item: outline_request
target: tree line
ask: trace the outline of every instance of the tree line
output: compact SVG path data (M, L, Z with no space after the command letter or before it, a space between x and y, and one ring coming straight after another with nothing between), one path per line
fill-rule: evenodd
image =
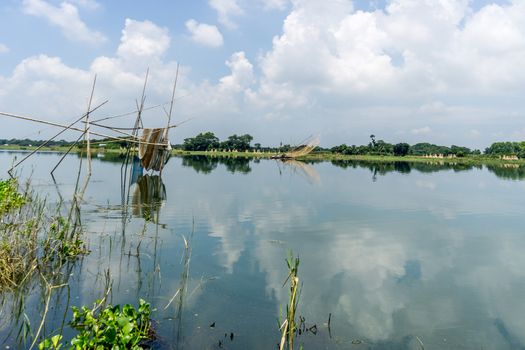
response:
M519 158L525 158L525 141L519 142L496 142L482 151L461 146L453 145L449 147L425 142L412 145L405 143L392 144L380 139L378 141L372 133L369 144L363 145L351 145L343 144L329 148L317 147L313 152L333 153L347 155L359 155L404 156L411 155L415 156L432 155L454 156L459 157L484 154L488 156L515 156ZM246 134L240 135L234 134L221 141L213 132L208 131L199 134L194 137L186 138L182 144L177 145L173 148L189 151L209 151L214 150L243 152L248 151L283 152L291 150L293 146L281 143L278 147L263 146L259 143L252 144L253 136ZM39 145L46 141L40 140L32 140L27 139L0 139L0 145L11 145L24 147ZM94 144L104 144L107 149L127 147L127 141L113 141L109 139L92 140ZM55 147L70 146L73 142L62 140L53 140L48 142L48 146Z
M401 156L412 155L416 156L431 155L441 155L446 156L453 155L459 157L463 157L469 155L478 155L482 152L478 150L472 150L466 147L453 145L449 147L427 143L419 143L412 145L405 143L390 144L382 140L376 140L374 135L370 135L371 141L366 145L362 145L358 146L354 145L349 146L344 144L330 148L330 152L348 155L388 155Z
M463 157L471 155L482 155L481 151L477 149L471 149L467 147L454 145L449 147L425 142L412 145L405 143L392 144L381 140L376 140L376 135L370 135L370 142L365 145L351 145L343 144L330 148L317 147L314 151L319 152L349 155L383 155L404 156L411 155L415 156L436 155ZM229 136L226 140L222 141L212 132L203 132L192 138L185 138L183 144L174 146L175 148L190 151L208 151L215 150L230 151L234 150L239 151L245 151L256 150L274 152L286 152L293 148L290 144L282 144L278 147L264 147L259 143L251 144L253 137L249 134ZM525 158L525 142L495 142L482 153L491 156L500 156L504 155L517 156L520 158Z

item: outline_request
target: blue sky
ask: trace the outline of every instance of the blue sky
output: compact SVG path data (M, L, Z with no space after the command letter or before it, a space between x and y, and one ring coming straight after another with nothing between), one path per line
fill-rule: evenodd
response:
M140 92L146 69L151 68L146 104L164 103L169 97L177 61L181 66L174 120L192 119L171 134L172 142L178 143L200 131L213 130L221 139L234 133L250 133L262 144L293 143L318 133L324 146L366 143L371 132L386 141L412 143L426 141L482 148L497 140L525 140L525 67L525 5L522 1L454 0L250 0L157 1L35 0L6 0L0 7L0 110L62 122L83 114L93 77L97 75L96 101L109 101L94 117L101 117L133 110ZM45 138L57 130L3 118L0 138L18 137ZM147 114L148 126L161 126L165 121L162 110L156 109ZM120 119L117 124L131 124L130 119Z

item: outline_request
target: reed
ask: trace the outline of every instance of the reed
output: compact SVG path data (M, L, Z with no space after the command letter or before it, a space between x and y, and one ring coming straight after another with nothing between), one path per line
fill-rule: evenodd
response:
M51 296L57 290L67 286L68 280L75 261L88 252L82 237L81 225L71 225L67 219L61 216L61 204L54 210L49 208L48 203L32 192L29 181L23 187L15 177L9 180L0 180L0 314L4 313L12 330L7 337L15 333L21 348L28 348L28 341L32 341L31 347L35 346L40 335L50 306ZM26 308L26 301L35 290L36 286L42 295L41 321L37 324L37 328L33 330Z
M300 293L298 270L300 263L299 257L294 257L293 252L290 250L289 255L285 260L289 271L289 273L283 285L284 286L290 280L289 301L286 307L286 318L280 325L280 329L282 333L279 350L283 350L285 347L289 350L294 349L294 336L297 330L296 317Z

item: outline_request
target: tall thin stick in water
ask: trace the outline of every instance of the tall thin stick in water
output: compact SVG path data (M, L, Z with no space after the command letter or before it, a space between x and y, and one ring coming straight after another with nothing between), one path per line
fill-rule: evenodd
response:
M89 128L90 130L89 121L89 112L91 108L91 105L93 98L96 83L97 75L96 76L95 74L91 92L91 93L88 104L87 111L85 119L86 124L85 125L85 137L87 150L88 168L88 174L91 175L92 171L91 155L90 142L90 133Z

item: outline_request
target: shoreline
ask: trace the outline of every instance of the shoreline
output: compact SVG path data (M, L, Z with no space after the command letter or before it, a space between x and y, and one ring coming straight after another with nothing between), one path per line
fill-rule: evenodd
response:
M525 165L525 159L512 160L490 157L481 155L476 156L433 158L429 157L409 155L405 156L381 155L346 155L334 153L319 152L310 154L296 158L296 160L309 161L359 161L382 162L417 162L436 163L480 165L487 164L487 165L510 164ZM214 152L208 151L185 151L176 149L171 152L171 156L196 156L219 157L247 158L254 159L270 159L280 154L273 152L263 152L259 153L251 151L245 152L232 152L218 151ZM13 152L21 152L26 153L34 151L37 147L24 147L0 146L0 151ZM69 147L44 147L35 153L66 153ZM123 154L120 149L106 149L104 150L93 150L91 154ZM78 154L78 149L69 153Z

